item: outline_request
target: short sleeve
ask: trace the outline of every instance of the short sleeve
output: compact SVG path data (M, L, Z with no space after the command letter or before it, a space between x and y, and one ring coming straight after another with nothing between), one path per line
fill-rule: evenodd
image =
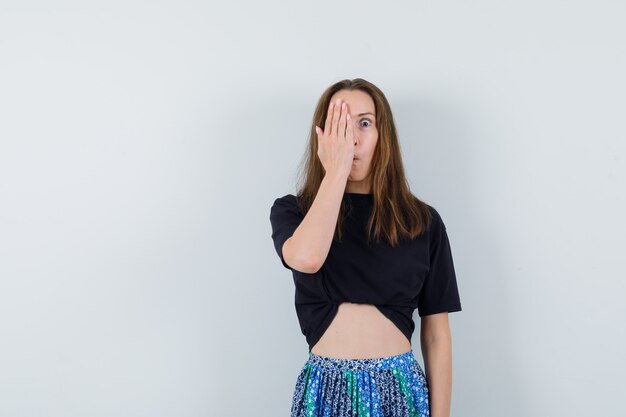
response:
M275 200L270 211L270 221L272 229L272 237L275 249L284 267L288 269L293 270L285 261L283 257L282 250L283 245L287 239L291 237L296 229L304 218L302 212L298 206L296 196L289 194Z
M435 209L431 207L431 211L433 214L433 220L430 227L429 238L430 267L419 295L418 302L418 313L420 317L443 312L454 312L462 310L458 289L450 243L448 237L445 225L439 214Z

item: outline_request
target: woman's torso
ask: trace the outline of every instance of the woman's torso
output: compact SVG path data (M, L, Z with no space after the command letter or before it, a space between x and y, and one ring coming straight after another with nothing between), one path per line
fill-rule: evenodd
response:
M359 304L347 302L342 302L338 307L337 312L330 325L316 344L312 347L311 352L315 354L328 357L353 359L381 357L396 355L407 352L411 349L410 342L394 323L386 317L373 304Z

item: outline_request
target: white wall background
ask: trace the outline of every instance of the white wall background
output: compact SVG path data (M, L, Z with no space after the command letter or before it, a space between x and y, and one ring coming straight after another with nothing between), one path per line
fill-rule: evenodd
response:
M625 322L626 176L626 91L625 4L617 1L555 1L278 2L126 1L99 2L0 2L0 416L288 416L294 381L308 353L295 316L292 277L280 264L270 240L269 208L276 197L295 191L295 180L316 101L326 87L339 79L363 77L377 84L388 96L398 125L403 155L413 192L439 209L446 222L455 260L463 311L449 315L453 334L453 416L623 416ZM413 349L420 355L417 329Z

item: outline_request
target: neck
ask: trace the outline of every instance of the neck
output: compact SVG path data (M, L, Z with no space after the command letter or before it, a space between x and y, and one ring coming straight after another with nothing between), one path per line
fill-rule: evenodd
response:
M369 184L365 182L365 179L361 181L347 181L347 186L346 184L345 192L350 193L367 194L369 194L372 192Z

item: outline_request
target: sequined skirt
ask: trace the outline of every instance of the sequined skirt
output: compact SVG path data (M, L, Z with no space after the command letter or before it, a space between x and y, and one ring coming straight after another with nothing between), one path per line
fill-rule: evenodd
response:
M348 359L325 357L309 352L309 357L298 375L293 395L291 410L291 417L424 417L429 415L428 385L422 368L411 350L401 354L385 357L361 359Z

